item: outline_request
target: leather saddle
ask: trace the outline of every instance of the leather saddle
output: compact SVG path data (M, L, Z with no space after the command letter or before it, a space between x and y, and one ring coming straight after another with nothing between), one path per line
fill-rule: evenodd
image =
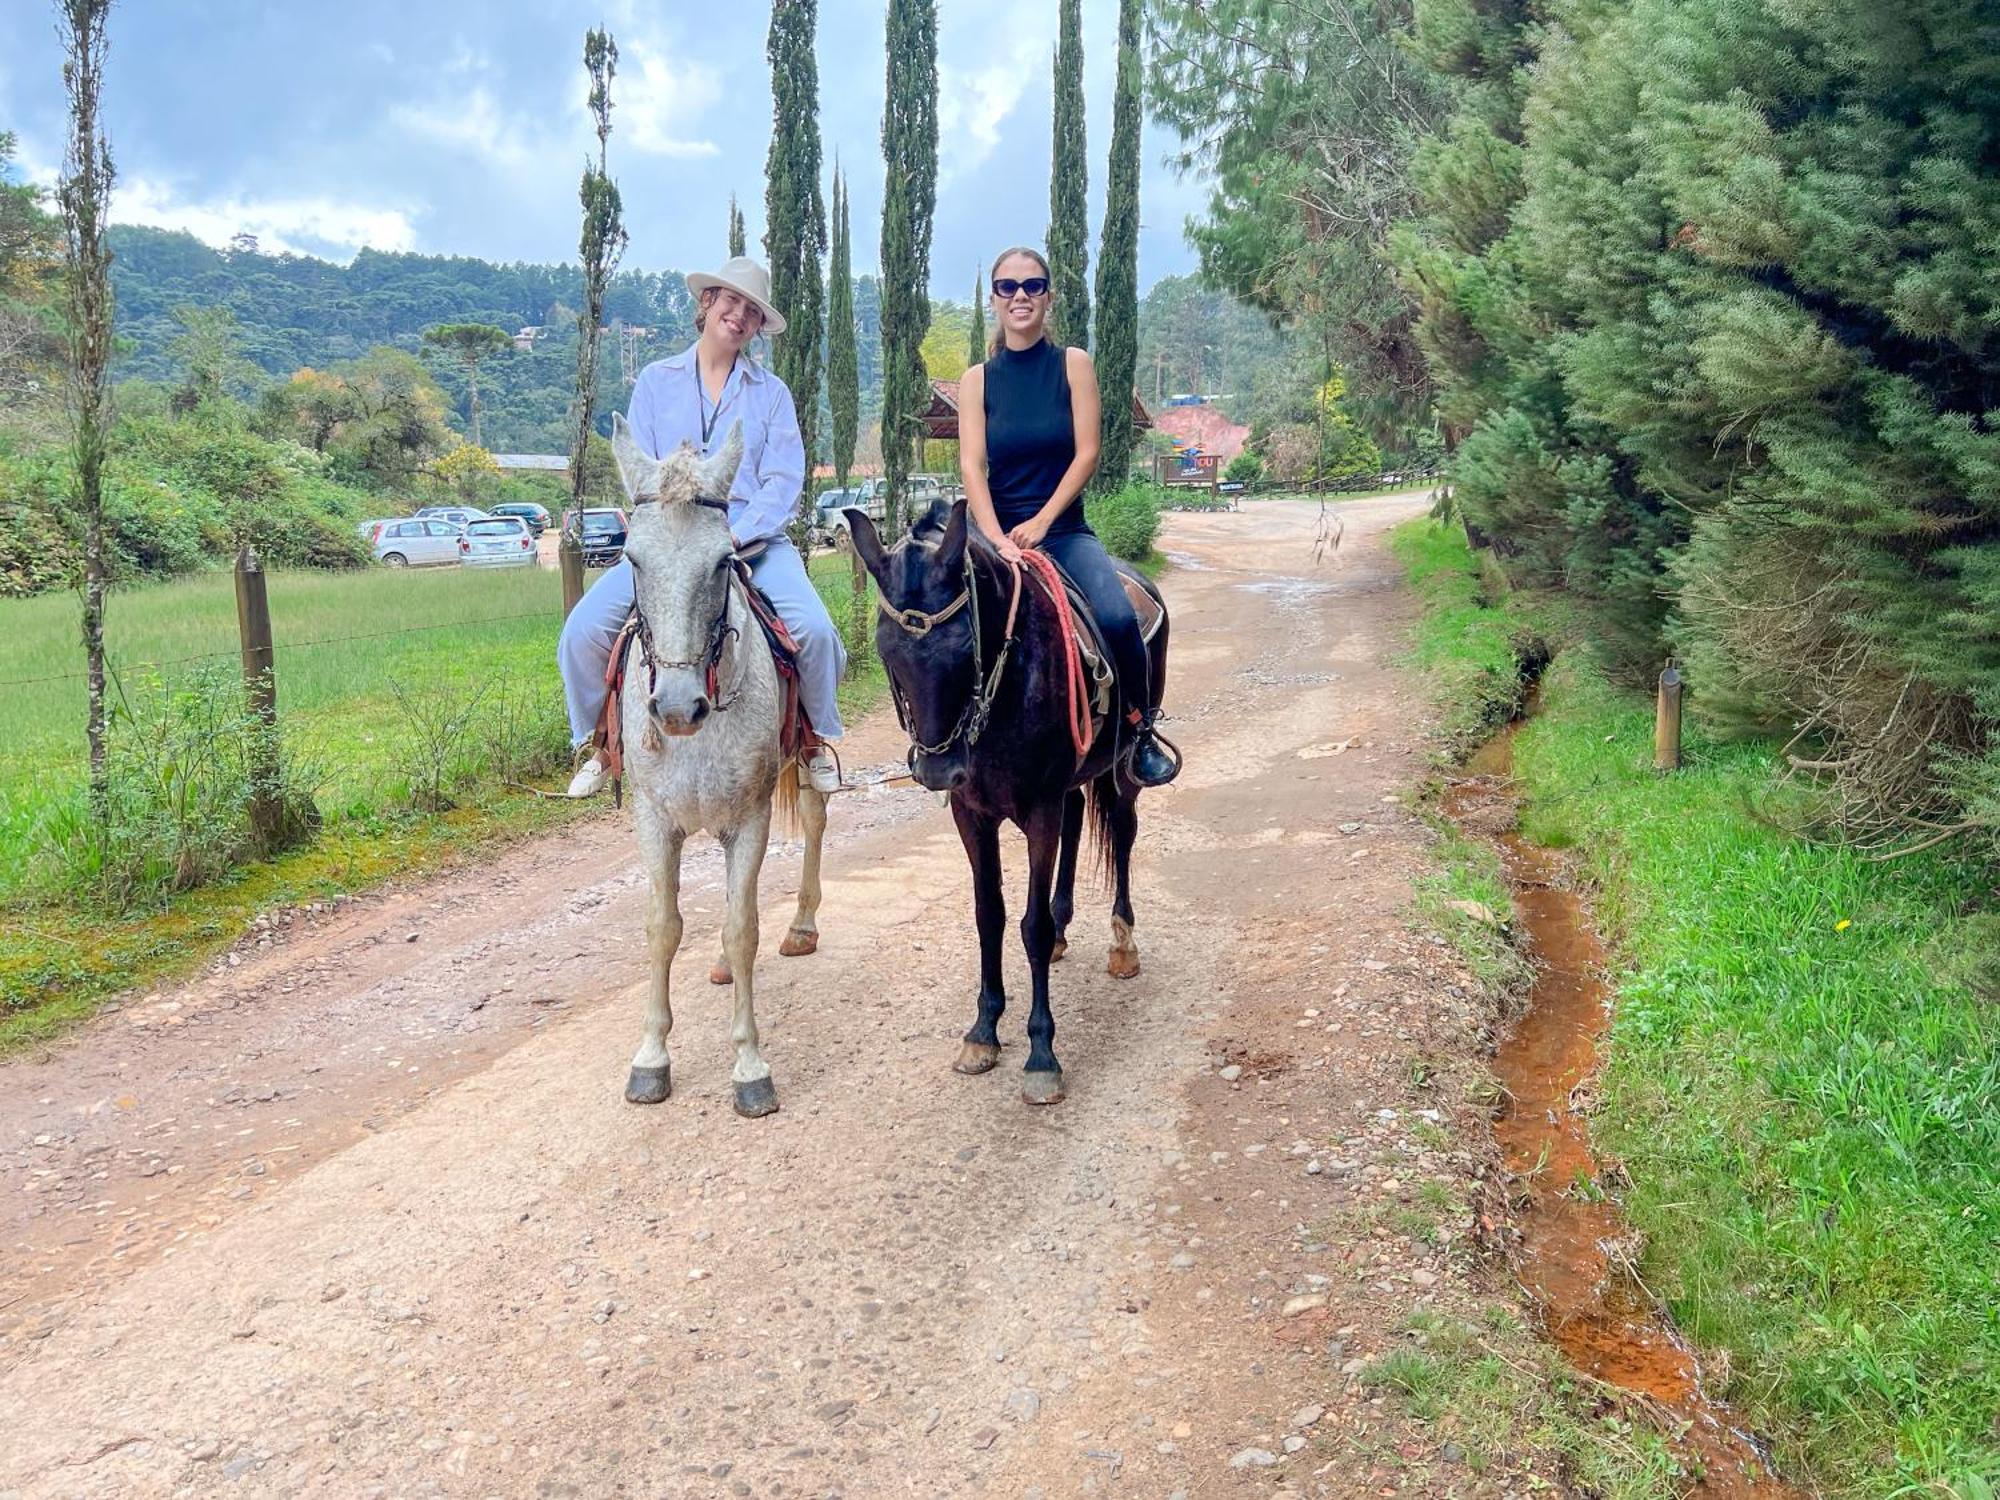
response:
M1079 644L1092 686L1093 714L1100 718L1110 715L1115 699L1115 676L1108 648L1087 600L1073 580L1057 565L1057 570L1063 581L1073 615L1078 625ZM1165 617L1165 605L1149 580L1126 563L1113 558L1113 565L1138 618L1142 641L1150 647Z

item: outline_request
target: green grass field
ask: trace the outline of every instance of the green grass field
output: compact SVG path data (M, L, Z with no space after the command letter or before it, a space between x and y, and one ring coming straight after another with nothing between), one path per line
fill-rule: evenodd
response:
M1783 785L1771 745L1716 742L1692 721L1683 772L1664 777L1651 771L1651 703L1608 686L1579 647L1559 657L1514 750L1528 836L1576 852L1616 956L1617 1006L1594 1133L1631 1179L1624 1207L1647 1241L1641 1269L1700 1348L1728 1352L1721 1392L1778 1441L1779 1462L1841 1496L1945 1496L1989 1500L2000 1477L2000 1020L1993 871L1944 847L1886 864L1784 831L1808 806L1808 792ZM1497 649L1524 610L1483 606L1475 562L1458 532L1419 521L1395 539L1433 603L1415 648L1466 724L1490 713Z
M258 901L356 888L493 834L562 817L501 786L508 779L554 784L566 773L568 736L554 651L560 626L560 580L554 571L437 569L275 573L269 579L281 737L324 821L313 848L139 910L111 914L81 904L63 854L63 831L81 821L85 802L85 706L78 600L70 594L0 602L0 689L9 708L0 719L0 905L9 931L0 940L0 1009L16 1021L58 999L66 1004L189 961L234 933ZM217 574L113 593L108 610L107 655L139 726L117 726L122 735L154 733L162 705L203 676L239 674L233 581ZM837 622L852 608L846 557L815 557L810 569ZM843 712L859 717L882 694L879 666L861 663L842 687Z

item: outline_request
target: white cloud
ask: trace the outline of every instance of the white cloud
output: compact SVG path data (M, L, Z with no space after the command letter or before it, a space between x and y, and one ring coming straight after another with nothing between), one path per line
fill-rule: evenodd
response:
M392 124L426 140L485 159L507 171L518 173L549 153L546 139L530 139L520 126L518 112L512 122L505 117L485 85L478 85L451 103L432 106L398 104L389 111Z
M677 158L712 157L721 153L718 144L701 136L695 127L700 118L721 100L723 87L713 71L696 64L676 64L658 46L644 39L620 43L620 77L614 88L614 130L621 132L624 143L644 153Z
M980 167L1001 143L1001 129L1040 70L1050 68L1051 45L1043 37L1016 35L1009 53L969 69L941 59L939 69L940 176L945 181ZM1046 127L1036 134L1032 148L1046 160L1048 141Z
M364 247L387 251L416 249L417 233L408 216L399 209L351 203L324 197L261 200L227 199L203 201L181 200L169 186L151 178L135 177L114 183L110 221L186 231L220 249L239 231L256 235L263 253L295 252L345 258Z

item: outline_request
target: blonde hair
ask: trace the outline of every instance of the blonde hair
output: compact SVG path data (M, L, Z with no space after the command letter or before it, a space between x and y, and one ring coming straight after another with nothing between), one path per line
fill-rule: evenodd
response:
M1053 273L1048 261L1041 252L1031 247L1015 246L1003 251L995 260L989 273L988 282L989 297L991 294L991 283L1006 260L1017 255L1029 257L1041 267L1042 274L1052 282L1049 296L1053 297ZM993 358L999 353L1004 342L1004 333L996 318L996 326L988 345L988 359ZM1053 343L1048 334L1045 315L1044 327L1040 342Z

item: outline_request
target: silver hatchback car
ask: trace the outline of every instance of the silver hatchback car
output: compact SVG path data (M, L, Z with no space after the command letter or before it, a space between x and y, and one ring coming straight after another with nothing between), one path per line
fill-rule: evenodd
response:
M461 527L449 521L437 519L410 518L381 523L373 538L373 552L378 560L391 567L454 564L459 558L458 540Z
M536 543L527 522L517 517L495 517L470 521L458 538L458 561L463 567L530 567L536 562Z

